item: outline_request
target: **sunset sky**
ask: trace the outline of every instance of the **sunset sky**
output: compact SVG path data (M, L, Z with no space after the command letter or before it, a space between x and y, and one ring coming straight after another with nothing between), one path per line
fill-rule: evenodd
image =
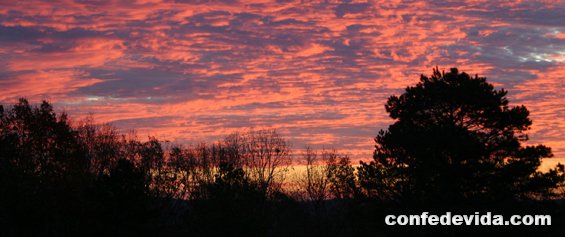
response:
M456 67L470 74L484 76L497 87L509 90L508 97L513 105L525 104L529 109L534 123L530 132L531 144L542 143L552 147L557 157L565 157L565 1L351 1L227 0L221 1L179 0L175 1L159 0L118 1L82 0L9 1L0 1L0 104L14 104L19 97L26 97L36 104L44 98L77 119L92 113L97 122L110 122L123 130L136 129L141 137L152 135L178 143L213 141L231 132L248 128L275 128L290 139L296 149L308 144L318 148L335 148L359 158L370 158L373 150L373 137L392 122L385 113L384 104L390 95L402 93L404 87L417 83L420 74L429 74L436 65L441 69Z

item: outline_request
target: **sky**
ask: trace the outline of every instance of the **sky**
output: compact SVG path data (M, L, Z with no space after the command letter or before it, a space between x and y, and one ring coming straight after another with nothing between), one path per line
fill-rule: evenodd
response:
M393 122L385 113L384 104L389 96L402 94L404 88L417 83L421 74L429 75L435 65L444 70L454 67L473 75L484 76L498 88L508 89L511 105L525 105L530 110L533 123L529 144L544 144L552 147L556 157L565 157L565 1L397 1L362 1L218 0L130 0L126 1L78 0L27 0L23 1L0 1L0 104L13 104L22 96L35 103L48 99L59 110L69 113L72 118L82 118L90 114L99 122L110 122L124 131L135 129L140 136L151 135L177 143L193 143L216 140L232 132L250 128L273 128L290 139L294 147L335 148L356 158L366 159L372 156L375 135Z

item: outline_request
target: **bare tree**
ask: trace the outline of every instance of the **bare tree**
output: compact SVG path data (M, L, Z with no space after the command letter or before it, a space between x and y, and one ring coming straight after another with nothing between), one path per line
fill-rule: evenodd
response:
M247 177L258 186L258 188L267 194L271 194L280 190L286 174L291 163L290 145L288 141L281 136L274 130L248 130L244 135L239 135L243 145L242 155Z
M350 159L347 155L340 155L335 151L325 151L322 153L323 159L327 161L327 177L329 180L330 186L330 190L334 198L343 199L352 198L356 196L358 192L356 181L355 170L351 164Z
M306 199L315 203L316 207L324 200L328 198L329 190L328 169L323 159L321 159L325 157L318 156L317 152L312 150L311 148L307 147L302 155L304 160L306 161L306 171L303 175L302 179L299 181L306 196Z
M78 138L85 148L86 148L90 162L90 172L95 173L99 175L107 173L117 165L117 161L122 157L121 148L124 144L122 138L115 127L106 123L98 124L94 122L92 116L89 116L84 119L79 121L76 127Z

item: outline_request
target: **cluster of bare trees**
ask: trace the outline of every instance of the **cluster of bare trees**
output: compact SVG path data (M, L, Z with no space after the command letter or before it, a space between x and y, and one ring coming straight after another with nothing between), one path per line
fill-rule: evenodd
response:
M305 165L305 170L299 174L298 183L298 191L301 199L313 202L317 204L328 199L347 199L356 197L359 193L358 183L356 176L356 171L351 162L350 158L346 155L341 154L334 150L328 150L316 151L310 148L306 148L301 157Z
M221 173L221 167L243 171L243 179L251 183L267 196L277 192L283 192L284 181L293 182L288 180L289 171L294 159L298 162L303 161L306 168L294 182L298 182L298 186L304 198L313 201L320 201L330 198L347 198L354 194L355 178L354 169L351 165L348 157L340 154L334 150L323 150L319 152L307 147L304 152L297 156L293 155L289 141L274 130L251 130L233 133L221 140L213 143L201 143L194 145L173 145L161 142L152 136L147 141L142 142L133 134L120 134L115 128L108 124L94 124L90 118L78 123L79 136L88 149L92 170L97 172L106 173L114 167L119 159L125 158L142 169L147 171L149 182L154 191L172 198L185 199L201 198L205 193L201 188L213 183Z
M107 173L117 165L118 160L125 159L131 162L146 173L147 183L153 191L170 198L185 199L203 198L208 194L202 189L212 184L226 172L239 171L244 175L240 178L253 186L267 197L277 192L281 192L282 185L292 161L291 148L289 142L274 130L251 130L230 134L222 140L212 143L201 143L194 145L174 145L162 142L153 137L144 142L140 141L134 134L120 134L113 126L106 124L94 124L91 119L87 119L77 124L77 130L80 138L87 148L91 166L92 172Z
M243 182L253 186L267 198L274 193L282 191L281 187L291 161L290 146L288 142L274 130L250 130L243 133L233 133L222 140L211 144L201 143L197 145L185 146L174 146L170 148L167 157L168 176L172 182L172 187L176 188L173 193L175 198L185 199L202 198L209 194L205 190L208 186L222 179L229 179L227 184L235 184L229 182ZM229 176L239 172L242 176Z
M80 138L87 148L90 159L92 172L107 173L115 167L120 159L126 159L145 172L148 189L159 196L177 200L186 200L208 198L210 194L207 189L213 184L222 179L228 178L226 185L234 185L238 182L244 182L251 186L267 198L275 194L290 191L284 189L284 182L294 182L299 190L294 190L300 199L318 203L331 198L353 198L357 193L355 171L348 156L341 155L335 150L316 151L308 147L300 155L293 155L289 141L274 130L250 130L233 133L214 143L201 143L193 145L175 145L160 141L153 137L144 142L140 141L134 133L120 134L117 129L108 124L96 124L89 118L77 124L77 130ZM304 162L305 168L289 179L293 158L296 164ZM241 177L232 175L239 172Z

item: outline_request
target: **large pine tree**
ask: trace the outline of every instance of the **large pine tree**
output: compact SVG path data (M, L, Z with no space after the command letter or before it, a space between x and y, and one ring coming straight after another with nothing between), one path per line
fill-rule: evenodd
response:
M386 131L381 130L375 140L374 161L362 164L358 171L361 185L369 195L382 198L443 202L467 200L502 201L551 195L553 189L564 181L563 169L561 165L550 171L544 173L537 170L540 165L540 158L552 157L551 148L542 145L534 146L523 146L529 137L525 134L533 122L528 118L530 112L523 106L510 106L505 89L497 90L482 77L472 77L453 68L449 73L441 72L436 68L430 77L422 75L419 83L414 86L407 87L403 95L390 97L385 106L386 110L395 121Z

